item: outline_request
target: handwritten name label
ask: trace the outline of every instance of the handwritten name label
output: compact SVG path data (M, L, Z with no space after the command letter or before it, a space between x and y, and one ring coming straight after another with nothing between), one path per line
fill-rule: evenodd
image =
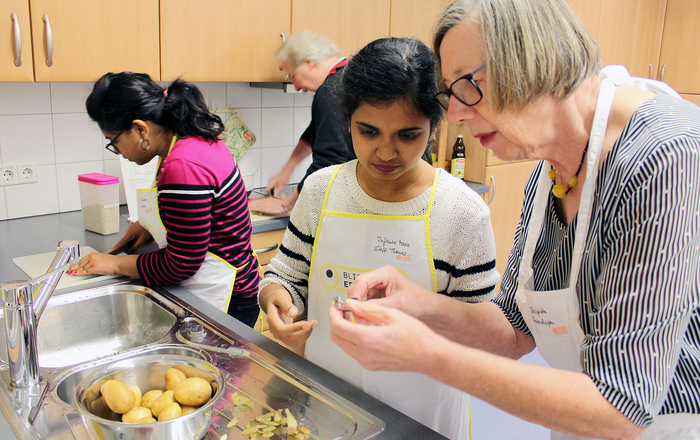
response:
M396 256L396 259L400 261L408 261L412 260L412 254L410 253L411 243L398 239L382 236L376 236L375 245L373 249L374 252L385 255L392 255Z

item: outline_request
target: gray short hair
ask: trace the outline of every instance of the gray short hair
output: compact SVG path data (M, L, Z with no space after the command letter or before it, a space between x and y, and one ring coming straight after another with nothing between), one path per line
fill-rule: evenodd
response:
M441 64L440 47L445 35L450 29L467 20L471 20L480 27L482 42L464 42L464 44L482 44L487 64L488 102L495 111L520 109L547 93L553 93L556 98L567 98L585 79L598 74L601 68L600 49L592 36L564 0L453 0L446 9L435 26L433 45L439 68Z
M309 30L301 30L291 34L281 46L276 50L276 55L278 62L287 61L293 66L309 60L316 64L320 63L331 57L341 57L342 53L337 44L327 37L317 32Z

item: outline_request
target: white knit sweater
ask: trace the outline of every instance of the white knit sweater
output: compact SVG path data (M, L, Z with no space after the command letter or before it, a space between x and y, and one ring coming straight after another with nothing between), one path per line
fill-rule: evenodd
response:
M483 199L460 180L439 168L439 174L434 202L429 221L433 255L436 271L438 292L468 302L481 302L490 300L495 295L495 284L500 280L495 268L496 251L489 210ZM308 280L313 246L326 189L332 175L340 164L319 170L308 177L294 208L278 254L268 264L264 279L260 282L260 289L270 284L281 284L289 291L300 314L305 311L308 293ZM327 209L333 211L364 214L387 215L424 215L430 198L430 188L418 196L408 201L395 203L380 201L368 196L359 185L356 178L357 159L344 165L336 177L329 195Z

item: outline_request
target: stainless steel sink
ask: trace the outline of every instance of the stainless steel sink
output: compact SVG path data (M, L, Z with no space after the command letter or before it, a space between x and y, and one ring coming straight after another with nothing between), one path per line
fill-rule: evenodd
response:
M303 427L310 429L314 440L355 440L373 438L386 428L382 421L328 389L301 375L276 358L184 302L164 289L153 290L136 284L124 282L60 295L51 299L39 323L39 364L44 394L29 415L15 412L17 396L12 394L6 362L6 347L0 346L0 409L20 439L98 440L95 428L83 418L74 405L75 388L87 375L114 362L145 355L173 354L196 357L210 362L223 372L226 379L223 395L228 397L217 402L205 440L218 439L225 434L231 439L248 438L240 433L246 422L273 410L288 408ZM256 403L254 410L240 411L228 400L234 392L243 393ZM240 420L238 426L227 426L234 417Z
M38 326L38 350L40 367L60 368L79 364L131 349L150 344L163 339L177 322L176 316L138 291L128 290L127 291L103 289L94 291L90 294L79 292L56 296L49 300ZM5 333L4 317L0 317L0 359L7 364L7 351Z

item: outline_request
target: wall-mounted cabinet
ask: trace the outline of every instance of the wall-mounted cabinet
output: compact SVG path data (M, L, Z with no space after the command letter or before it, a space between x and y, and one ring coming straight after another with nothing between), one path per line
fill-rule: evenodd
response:
M449 0L427 0L423 1L407 0L391 0L391 14L390 35L394 37L412 37L421 39L426 45L432 49L432 35L434 26L443 11L450 2Z
M0 36L0 82L30 82L34 80L32 49L31 44L31 31L29 11L29 4L27 0L4 0L0 5Z
M163 81L171 81L179 77L191 81L282 81L284 76L274 58L274 53L283 41L282 33L288 35L290 31L291 0L168 0L161 3L160 29L161 71Z
M155 79L160 79L159 57L158 0L122 0L118 1L72 0L68 2L59 2L48 0L30 0L35 81L94 81L105 73L125 70L148 73Z
M337 43L346 56L352 56L368 43L376 39L389 36L391 5L391 0L294 0L292 7L292 17L291 24L293 32L298 30L309 29L317 31L327 36Z

